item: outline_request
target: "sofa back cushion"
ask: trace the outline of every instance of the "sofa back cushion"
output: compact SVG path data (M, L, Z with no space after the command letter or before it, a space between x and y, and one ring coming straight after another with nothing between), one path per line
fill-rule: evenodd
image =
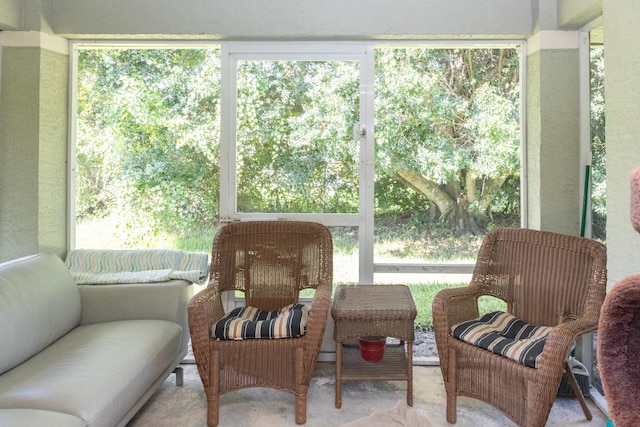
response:
M76 285L61 259L53 254L38 254L0 264L0 341L2 348L0 355L0 375L36 354L78 325L81 312L80 296Z

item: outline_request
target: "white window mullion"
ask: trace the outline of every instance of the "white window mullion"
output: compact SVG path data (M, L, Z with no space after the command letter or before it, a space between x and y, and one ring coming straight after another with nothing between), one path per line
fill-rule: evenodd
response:
M77 109L78 99L77 95L78 89L78 48L76 42L71 42L70 51L70 68L69 72L70 76L69 85L70 85L69 106L70 110L69 121L68 164L67 179L68 184L67 189L67 246L68 250L72 250L76 248L76 192L77 166L76 149L78 118Z
M236 210L235 185L236 166L235 129L236 101L236 62L229 53L229 48L227 44L223 44L221 48L221 86L220 90L221 104L221 127L220 132L221 136L220 151L220 192L219 196L220 200L219 204L220 220L224 222L232 219Z
M375 161L374 130L374 68L375 64L374 45L369 45L367 50L364 61L361 65L360 121L366 132L360 139L360 213L359 242L359 282L365 284L372 284L374 272L374 199Z

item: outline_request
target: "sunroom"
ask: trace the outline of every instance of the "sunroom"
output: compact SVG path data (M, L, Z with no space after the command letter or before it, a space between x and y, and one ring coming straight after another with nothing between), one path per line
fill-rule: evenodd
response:
M437 274L465 281L473 268L471 261L443 263L378 258L376 244L376 175L374 139L377 122L375 96L376 55L383 51L421 49L513 49L518 57L519 99L517 146L519 166L517 226L591 238L591 199L585 196L585 181L589 180L591 125L590 53L595 46L606 51L606 146L606 233L608 288L636 271L640 239L629 226L629 172L640 163L640 153L634 141L637 109L633 95L639 89L632 72L640 57L635 53L635 23L640 12L631 2L562 0L552 1L515 0L446 2L439 0L393 4L386 2L246 2L223 4L187 0L183 2L46 0L25 3L19 0L0 0L0 153L0 262L42 252L53 252L63 258L70 249L90 246L76 220L78 112L78 57L94 51L173 49L215 49L220 63L219 89L220 96L218 220L226 222L260 219L310 219L355 237L355 253L346 283L397 283ZM309 63L348 64L354 79L357 119L349 123L349 135L356 144L350 148L357 181L344 192L357 193L356 202L338 213L322 211L265 212L245 203L250 191L242 186L237 158L242 142L242 123L236 122L238 104L251 102L238 98L238 87L249 64L300 64ZM577 355L593 373L594 346L586 339L578 344ZM322 358L333 361L331 337L325 337ZM594 389L594 399L606 410L606 400Z

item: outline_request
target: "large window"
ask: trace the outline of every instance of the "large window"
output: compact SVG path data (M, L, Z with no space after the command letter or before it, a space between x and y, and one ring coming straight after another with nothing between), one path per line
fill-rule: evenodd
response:
M425 48L383 48L376 51L375 117L376 163L376 219L375 260L377 264L402 263L461 263L473 261L483 235L490 229L501 226L520 227L520 50L514 47L496 48L431 49Z
M520 124L521 52L517 44L497 43L491 46L372 45L365 43L229 43L218 46L91 45L79 43L74 48L75 113L72 126L75 136L75 247L130 248L164 247L209 252L214 232L222 221L257 219L308 219L330 225L334 237L336 283L405 283L431 287L428 299L437 288L466 282L483 235L495 226L520 226L521 128Z

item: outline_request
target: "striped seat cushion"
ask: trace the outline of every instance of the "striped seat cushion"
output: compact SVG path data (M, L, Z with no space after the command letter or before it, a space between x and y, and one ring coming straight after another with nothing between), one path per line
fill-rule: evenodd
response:
M547 337L551 331L551 327L531 325L506 312L492 312L475 319L452 326L452 333L455 338L491 351L516 361L528 367L537 368Z
M211 336L216 339L231 340L266 338L292 338L299 337L305 334L310 307L303 304L291 304L281 309L272 311L262 310L252 307L238 307L229 312L212 326Z

